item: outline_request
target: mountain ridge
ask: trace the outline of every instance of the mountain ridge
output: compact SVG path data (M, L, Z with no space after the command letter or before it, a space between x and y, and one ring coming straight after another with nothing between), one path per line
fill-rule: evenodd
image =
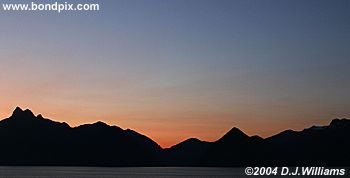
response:
M73 128L64 122L59 122L44 118L41 114L35 116L32 111L28 109L23 110L17 106L11 116L0 121L0 143L5 146L0 147L0 165L58 165L109 166L233 166L256 165L302 165L313 164L350 166L350 160L344 159L350 155L346 150L350 149L350 119L333 119L328 126L313 126L300 131L287 130L267 138L262 138L258 136L248 136L238 128L234 127L217 140L212 142L204 141L194 138L190 138L169 148L163 148L156 142L144 135L130 129L123 129L117 126L112 126L100 121L90 124L84 124Z

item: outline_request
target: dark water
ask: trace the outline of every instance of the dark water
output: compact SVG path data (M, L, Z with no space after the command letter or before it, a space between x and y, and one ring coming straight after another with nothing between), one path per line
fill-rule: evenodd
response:
M112 168L92 167L0 167L0 178L47 178L45 177L54 178L247 178L251 177L268 178L274 177L275 178L286 178L290 177L297 178L295 177L301 178L318 177L316 176L282 176L278 175L274 176L246 176L244 172L244 168L209 168L187 167L116 167ZM324 178L331 177L348 177L348 174L343 176L320 176Z
M59 178L193 178L191 177L200 178L224 178L239 177L244 173L242 169L226 168L197 168L185 167L187 168L179 167L129 167L118 168L74 167L0 167L0 177L13 178L42 178L46 177Z

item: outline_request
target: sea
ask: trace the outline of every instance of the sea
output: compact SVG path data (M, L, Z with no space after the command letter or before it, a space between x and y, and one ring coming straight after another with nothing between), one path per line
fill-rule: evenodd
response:
M14 167L0 167L0 178L238 178L257 177L261 178L270 177L277 178L281 177L282 178L292 177L294 178L307 177L309 178L310 176L284 176L279 175L269 176L247 176L245 173L245 168L235 168L191 167L41 167L18 166ZM324 178L327 177L348 177L348 174L342 176L320 176ZM316 176L312 176L310 177L318 177Z
M15 167L0 167L0 178L44 178L48 177L53 178L193 178L224 178L239 177L245 173L243 172L239 172L245 169L240 170L233 168L209 168L187 167L30 167L24 166L26 167Z

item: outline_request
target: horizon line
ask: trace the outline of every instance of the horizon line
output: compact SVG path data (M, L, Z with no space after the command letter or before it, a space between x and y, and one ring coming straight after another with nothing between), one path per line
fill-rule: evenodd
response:
M248 134L241 129L237 126L232 126L231 129L223 133L222 136L217 139L213 141L210 141L202 140L198 138L194 137L190 137L168 147L164 147L161 145L150 136L146 134L137 131L140 134L145 136L149 138L159 145L162 149L167 149L173 147L186 141L190 139L197 139L201 141L212 143L217 141L219 140L228 133L235 128L239 130L249 137L259 137L263 139L267 139L284 132L289 131L300 132L306 129L313 127L328 126L330 125L332 121L337 120L344 119L348 119L346 118L340 118L336 117L336 118L330 120L328 125L319 125L315 124L307 127L305 127L301 130L295 130L288 128L280 131L274 134L268 135L270 136L265 137L255 134ZM1 119L0 117L0 121L7 119L8 119L13 115L15 111L19 109L22 112L30 111L36 118L39 117L43 117L41 118L47 119L54 122L58 122L63 124L67 124L71 129L76 128L85 125L92 125L101 122L111 127L115 126L120 128L125 131L126 130L131 130L136 132L136 130L134 130L131 128L124 128L117 125L110 124L107 122L102 120L98 120L92 123L84 123L76 126L72 126L68 123L64 121L58 121L54 119L45 117L41 114L34 114L32 110L28 108L22 109L22 107L18 106L16 106L12 113L9 117Z

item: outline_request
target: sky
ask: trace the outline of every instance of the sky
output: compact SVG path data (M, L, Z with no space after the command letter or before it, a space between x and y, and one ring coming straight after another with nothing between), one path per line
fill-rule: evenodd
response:
M350 1L344 0L263 0L109 0L103 1L67 0L58 2L82 3L91 2L100 4L100 12L8 12L0 11L0 118L9 117L16 106L30 109L36 114L42 113L46 118L67 123L72 126L101 121L124 128L130 128L148 136L164 147L168 147L193 136L208 141L216 141L233 127L238 127L249 135L257 135L267 137L287 129L301 130L312 125L325 125L335 118L350 117ZM35 1L47 3L52 1Z

